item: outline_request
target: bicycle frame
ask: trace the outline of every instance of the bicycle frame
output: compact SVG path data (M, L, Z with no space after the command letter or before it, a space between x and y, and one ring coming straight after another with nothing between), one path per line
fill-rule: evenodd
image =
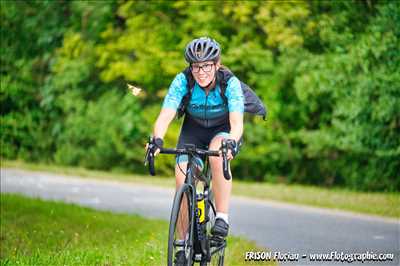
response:
M184 149L161 149L160 153L165 154L188 155L188 162L185 175L185 180L182 186L177 191L175 195L173 211L175 207L175 202L177 198L184 196L184 191L188 191L190 195L188 204L189 226L189 237L183 245L187 245L191 251L193 262L198 262L202 263L211 261L211 257L216 253L222 250L226 247L226 240L215 237L208 237L206 227L209 220L209 212L212 210L215 216L216 212L215 207L210 197L211 173L208 157L213 156L218 156L222 155L223 159L223 170L224 176L228 181L231 177L229 171L229 163L227 159L227 144L223 139L220 151L212 151L196 149L195 145L187 144ZM197 199L196 180L199 180L204 183L203 194L204 192L204 214L205 220L201 223L199 219ZM154 154L150 151L152 147L149 147L145 159L145 163L149 162L149 170L152 175L155 175L154 162ZM200 172L196 170L197 166L194 162L194 157L201 155L206 156L205 165L204 169ZM183 244L173 242L175 247ZM200 180L204 178L206 180Z
M206 157L204 170L200 174L204 176L204 181L201 180L202 178L196 175L195 167L197 167L193 162L194 155L189 153L185 180L183 185L189 186L192 193L192 201L193 203L190 210L192 219L193 227L193 234L194 238L191 240L195 251L200 251L200 253L195 253L194 261L199 262L204 259L205 255L206 260L210 261L212 256L226 247L226 239L214 239L214 243L218 243L213 250L211 250L213 239L210 239L207 235L207 233L204 227L209 222L208 220L209 211L216 213L215 207L209 196L211 182L212 176L208 159L208 156ZM197 203L197 197L196 180L204 183L204 191L203 189L205 207L204 205L205 216L205 220L203 224L200 223L199 219ZM202 256L196 259L196 255L200 255Z

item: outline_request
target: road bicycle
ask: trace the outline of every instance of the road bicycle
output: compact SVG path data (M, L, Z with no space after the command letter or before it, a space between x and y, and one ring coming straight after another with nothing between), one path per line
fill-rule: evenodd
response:
M174 198L170 219L168 243L168 266L174 265L175 254L179 251L185 253L185 265L193 265L198 262L201 266L212 265L224 266L225 249L227 245L226 239L211 235L211 229L215 222L216 210L211 185L212 176L208 157L222 155L224 176L227 180L231 179L227 157L228 145L226 140L222 140L221 149L216 151L206 150L196 148L194 144L186 144L183 149L173 149L161 148L160 154L188 155L188 163L185 175L186 176L184 184L176 191ZM153 149L150 138L145 158L145 164L148 163L150 175L155 175L154 158L154 154L150 151Z

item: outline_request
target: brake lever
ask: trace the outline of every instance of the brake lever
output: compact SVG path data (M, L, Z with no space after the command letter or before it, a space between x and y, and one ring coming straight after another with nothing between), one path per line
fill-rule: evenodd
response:
M144 159L144 165L146 166L148 162L150 153L152 149L152 147L153 137L151 136L150 135L148 140L146 152Z
M227 160L227 156L228 150L227 143L225 139L224 138L221 142L221 150L223 158L223 173L224 177L226 180L230 180L231 178L231 176L229 172L229 161Z
M153 152L152 152L154 145L153 143L152 145L153 139L151 136L149 137L148 146L146 152L144 162L145 167L147 164L148 163L150 175L155 176L154 158L155 157Z

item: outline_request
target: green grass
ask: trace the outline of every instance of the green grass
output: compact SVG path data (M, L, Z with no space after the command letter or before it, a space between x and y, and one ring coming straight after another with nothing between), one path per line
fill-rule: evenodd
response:
M344 189L335 188L331 189L299 185L289 185L262 183L254 183L236 182L233 187L233 194L245 196L259 199L270 200L311 206L350 211L358 213L388 217L400 218L400 193L377 193L357 192Z
M377 193L357 192L344 189L335 188L331 189L312 186L275 184L266 183L244 182L235 180L233 187L233 194L239 196L244 196L264 200L271 200L296 204L334 209L366 214L399 218L400 216L400 193ZM168 187L174 187L175 183L174 178L168 177L155 177L89 170L81 168L65 167L50 165L35 164L18 161L2 161L2 167L10 167L38 171L44 171L99 179L138 183Z
M160 220L149 220L136 215L117 214L109 212L99 211L70 204L44 201L10 194L1 194L1 204L0 265L116 265L166 265L167 238L168 226L167 222ZM252 242L231 236L228 240L228 248L226 252L226 265L249 265L244 260L245 251L262 250ZM272 262L266 265L277 265Z

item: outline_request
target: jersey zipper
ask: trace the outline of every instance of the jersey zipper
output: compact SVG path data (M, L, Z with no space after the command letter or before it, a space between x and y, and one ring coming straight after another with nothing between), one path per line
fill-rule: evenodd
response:
M207 105L208 97L208 93L206 93L205 106L204 111L205 109L204 114L204 118L206 125L207 128L208 126L208 120L206 118Z

